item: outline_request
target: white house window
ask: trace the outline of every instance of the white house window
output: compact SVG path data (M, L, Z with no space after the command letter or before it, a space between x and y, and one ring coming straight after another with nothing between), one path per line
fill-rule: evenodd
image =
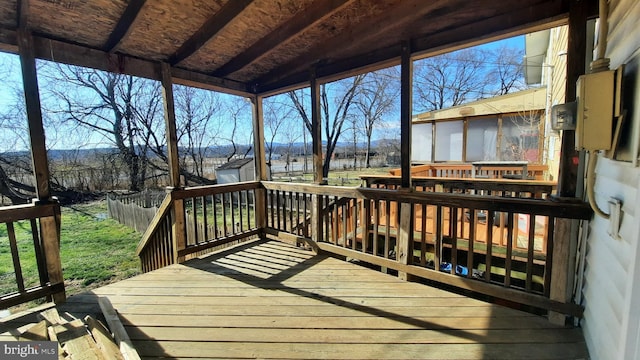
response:
M463 121L448 121L446 122L440 122L436 123L435 140L435 161L463 161L463 132L464 128Z
M498 125L498 121L497 116L468 121L466 143L466 161L475 161L498 160L497 153Z

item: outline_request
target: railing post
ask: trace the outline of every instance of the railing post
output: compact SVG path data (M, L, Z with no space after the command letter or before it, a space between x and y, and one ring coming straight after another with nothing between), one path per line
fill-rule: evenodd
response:
M413 257L413 229L414 207L412 203L404 202L400 206L400 210L398 214L399 218L400 218L398 230L397 253L397 261L403 265L411 265ZM397 276L401 279L407 281L411 281L412 279L411 275L404 272L399 271ZM410 189L400 189L399 192L410 192Z
M172 226L173 240L173 263L178 264L184 262L186 258L183 256L179 256L179 251L186 249L186 227L184 203L184 199L172 199L173 222ZM168 191L172 192L174 188L168 188Z
M51 285L64 284L64 279L62 269L60 253L60 234L61 218L60 207L56 205L54 212L54 216L40 218L40 227L42 243L42 250L44 253L48 277ZM53 301L57 304L64 302L67 298L64 289L60 292L53 294ZM38 201L34 201L37 206Z
M554 227L553 250L550 290L550 299L564 303L570 302L570 294L569 287L571 286L570 281L571 266L570 265L571 230L573 219L556 218ZM561 313L550 311L548 315L548 320L552 323L560 325L565 325L566 321L566 315Z

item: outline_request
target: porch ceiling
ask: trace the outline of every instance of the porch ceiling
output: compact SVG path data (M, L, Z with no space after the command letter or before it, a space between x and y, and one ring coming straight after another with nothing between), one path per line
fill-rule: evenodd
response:
M0 0L0 50L17 51L17 29L25 29L33 32L36 57L44 59L159 79L159 62L169 62L175 82L241 94L280 91L303 84L308 80L310 67L316 66L318 78L331 79L399 61L401 42L408 41L415 56L425 56L449 48L549 27L566 21L570 0L475 1L451 0L220 0L213 1L193 0L91 0ZM590 1L594 4L592 14L596 11L597 1Z

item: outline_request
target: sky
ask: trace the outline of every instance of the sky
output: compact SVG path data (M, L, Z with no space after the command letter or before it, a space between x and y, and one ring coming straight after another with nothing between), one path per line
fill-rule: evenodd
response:
M21 88L21 79L20 74L19 59L17 55L4 53L0 52L0 114L5 113L15 100L15 87ZM480 47L486 49L493 49L506 44L506 45L520 49L524 49L524 35L512 38L482 45ZM385 126L381 127L375 132L374 137L383 138L389 138L388 134L393 131L397 131L399 124L395 120L399 116L395 113L388 116L389 120ZM66 137L61 139L56 139L53 146L57 148L72 148L79 145L71 139ZM110 144L94 134L87 132L85 136L89 136L93 138L89 143L96 147L110 146ZM2 135L0 135L0 151L15 150L15 146L2 139ZM248 119L250 119L250 107L246 107L249 114ZM275 141L286 142L284 138ZM11 83L15 86L6 86ZM0 133L6 133L6 131L0 131ZM346 137L343 141L349 141ZM221 98L226 99L226 95ZM269 132L266 128L264 132ZM43 102L48 100L43 99Z

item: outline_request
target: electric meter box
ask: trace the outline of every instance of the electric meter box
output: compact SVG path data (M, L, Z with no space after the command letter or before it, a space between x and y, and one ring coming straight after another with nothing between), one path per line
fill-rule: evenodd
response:
M603 71L580 76L576 84L577 106L577 112L575 136L575 146L577 150L610 150L612 141L613 130L615 71Z

